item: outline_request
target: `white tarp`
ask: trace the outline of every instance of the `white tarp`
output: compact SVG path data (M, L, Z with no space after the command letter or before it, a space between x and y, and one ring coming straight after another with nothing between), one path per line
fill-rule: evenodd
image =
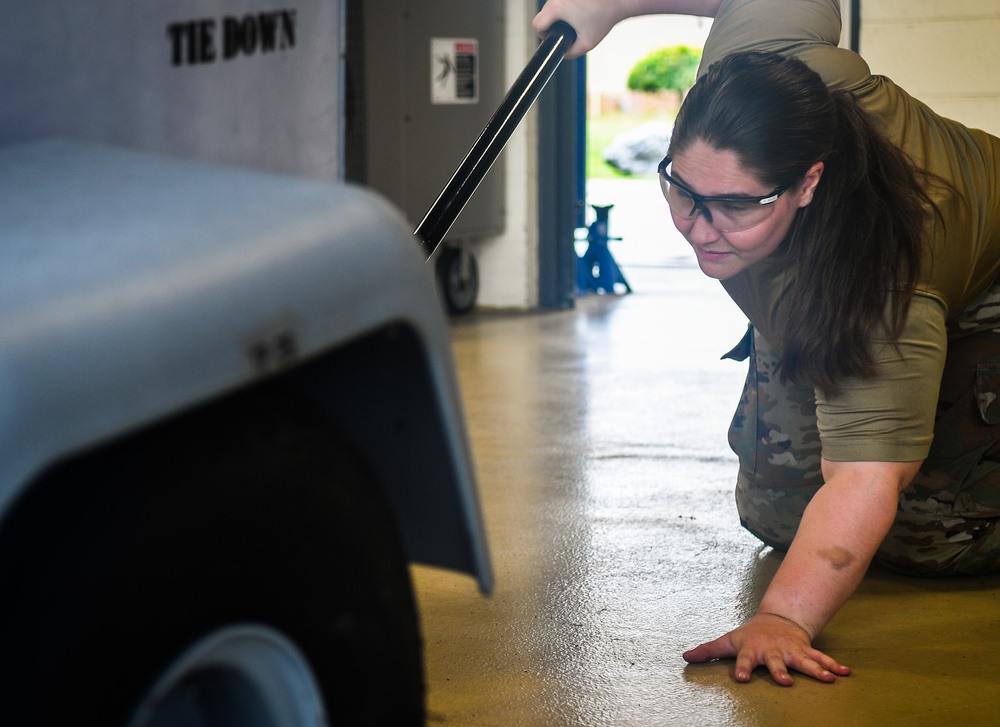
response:
M0 31L0 144L51 136L108 142L170 154L325 179L341 177L342 57L341 2L327 0L95 0L36 0L6 4Z

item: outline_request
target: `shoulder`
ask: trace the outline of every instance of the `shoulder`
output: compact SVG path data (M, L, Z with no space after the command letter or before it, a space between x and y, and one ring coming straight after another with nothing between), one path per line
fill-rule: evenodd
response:
M839 46L842 24L839 0L726 0L720 7L705 45L700 73L705 73L711 64L733 53L754 50L772 52L799 58L822 76L830 88L855 88L870 80L871 74L868 65L859 55Z

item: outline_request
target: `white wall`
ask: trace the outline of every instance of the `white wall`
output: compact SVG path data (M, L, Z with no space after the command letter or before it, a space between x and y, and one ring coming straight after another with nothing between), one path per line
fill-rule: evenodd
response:
M506 228L503 235L478 242L472 247L479 262L480 286L478 305L483 307L528 309L537 308L539 296L538 287L537 154L537 111L534 107L520 123L503 150L506 172ZM506 87L510 87L524 68L539 43L531 27L536 7L534 0L508 0L506 11Z
M1000 0L861 0L861 27L860 50L874 72L888 76L909 92L929 105L937 112L972 126L1000 136Z

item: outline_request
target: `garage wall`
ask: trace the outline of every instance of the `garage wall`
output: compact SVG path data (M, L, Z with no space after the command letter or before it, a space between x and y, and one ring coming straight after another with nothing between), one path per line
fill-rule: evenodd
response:
M506 225L504 234L476 242L473 247L479 263L480 283L478 305L483 307L532 309L538 306L538 230L537 207L538 188L537 175L537 109L533 108L521 122L502 152L506 167ZM505 87L509 89L537 48L538 39L530 27L536 10L535 0L508 0L506 4L506 52Z
M927 103L937 112L971 126L1000 135L1000 26L1000 0L861 0L861 23L860 50L874 72L888 76L909 92Z

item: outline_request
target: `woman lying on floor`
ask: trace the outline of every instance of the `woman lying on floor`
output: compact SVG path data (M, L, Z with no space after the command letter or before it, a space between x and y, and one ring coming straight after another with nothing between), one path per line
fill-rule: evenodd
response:
M718 280L749 318L752 329L730 356L750 361L747 383L729 435L741 463L735 496L742 523L764 542L787 552L756 613L741 627L683 654L689 663L736 657L736 680L748 681L755 666L764 665L779 684L792 684L789 667L828 683L850 671L811 643L858 586L873 559L901 572L920 575L987 574L1000 569L1000 288L995 283L1000 267L1000 139L941 117L886 78L872 75L862 58L838 46L841 22L838 0L549 0L534 22L539 33L561 18L579 32L569 58L587 52L626 16L656 13L681 13L715 17L696 82L679 111L659 179L675 225L693 247L703 273Z

